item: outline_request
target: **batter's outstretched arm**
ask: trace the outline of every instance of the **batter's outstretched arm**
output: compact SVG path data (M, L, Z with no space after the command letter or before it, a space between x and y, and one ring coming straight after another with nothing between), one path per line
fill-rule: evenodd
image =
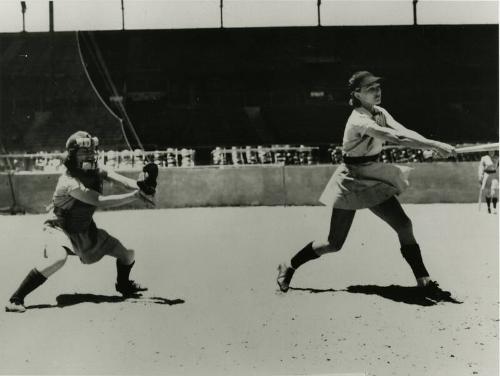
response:
M454 153L454 147L448 144L426 138L416 132L405 129L398 130L391 128L378 126L374 121L374 124L369 126L366 131L366 134L376 138L382 139L389 142L412 148L428 148L436 151L444 156L448 156Z
M450 145L437 141L428 139L416 132L407 128L393 118L386 110L382 109L383 114L384 113L388 127L389 127L396 131L400 137L407 138L412 141L416 141L421 143L421 146L405 145L403 146L415 147L420 148L425 147L433 149L443 154L449 154L454 152L454 148ZM445 150L441 150L444 148Z

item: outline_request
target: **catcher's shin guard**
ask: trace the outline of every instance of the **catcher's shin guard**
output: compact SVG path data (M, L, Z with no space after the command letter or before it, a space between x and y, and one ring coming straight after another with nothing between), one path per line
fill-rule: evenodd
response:
M414 274L415 278L419 279L420 278L430 276L424 264L421 256L421 252L420 248L418 244L412 244L410 245L403 245L401 248L401 252L404 258L410 266Z

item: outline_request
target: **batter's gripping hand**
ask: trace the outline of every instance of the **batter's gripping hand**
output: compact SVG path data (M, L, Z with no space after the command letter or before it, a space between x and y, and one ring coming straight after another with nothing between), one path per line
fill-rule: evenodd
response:
M456 152L455 148L451 145L444 143L435 141L434 146L434 150L441 156L445 158L450 157L454 157L456 156Z
M141 192L149 196L153 196L156 191L158 172L158 166L154 163L148 163L143 167L143 171L140 176L137 182L137 186L138 186Z

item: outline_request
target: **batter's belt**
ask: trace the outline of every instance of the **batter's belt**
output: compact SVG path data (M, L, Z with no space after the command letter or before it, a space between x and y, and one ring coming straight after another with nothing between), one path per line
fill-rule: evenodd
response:
M362 164L364 163L378 161L380 154L375 154L377 155L366 156L352 157L345 155L343 155L343 162L346 164L356 165L357 164Z

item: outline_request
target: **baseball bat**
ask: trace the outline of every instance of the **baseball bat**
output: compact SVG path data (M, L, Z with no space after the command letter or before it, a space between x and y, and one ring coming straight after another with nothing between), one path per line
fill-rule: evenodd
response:
M494 150L498 150L499 148L499 143L490 143L486 144L476 145L471 146L461 147L455 149L456 153L471 153L484 152Z

